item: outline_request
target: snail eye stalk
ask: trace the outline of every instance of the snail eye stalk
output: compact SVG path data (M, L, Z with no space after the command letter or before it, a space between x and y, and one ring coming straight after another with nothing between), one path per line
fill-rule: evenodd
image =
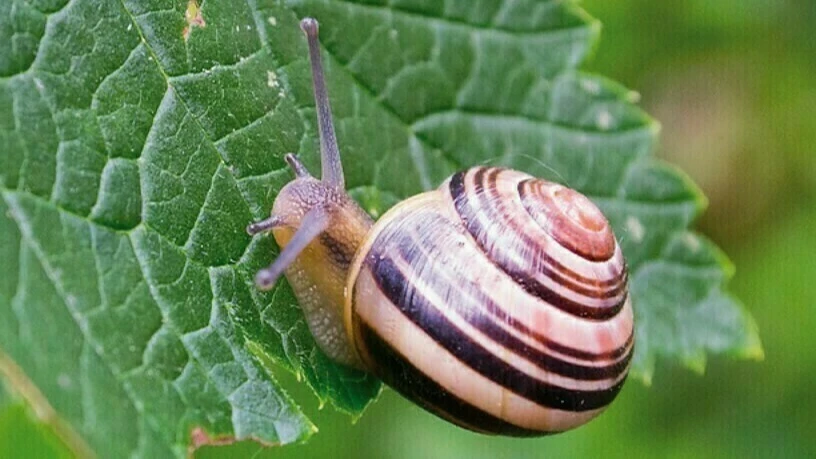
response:
M306 18L301 21L300 25L307 38L318 122L321 156L321 180L326 183L339 189L344 189L344 179L341 161L331 114L331 108L327 90L320 52L318 37L319 24L314 18Z

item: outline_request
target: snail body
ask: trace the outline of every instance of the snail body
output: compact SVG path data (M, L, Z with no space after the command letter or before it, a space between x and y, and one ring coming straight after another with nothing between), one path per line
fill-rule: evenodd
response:
M438 188L407 199L386 212L376 223L346 194L321 66L315 19L304 19L301 24L309 43L321 141L322 179L313 178L291 153L285 157L298 177L284 187L274 203L271 218L248 226L250 234L271 230L283 250L274 263L255 277L259 288L270 288L284 272L306 316L311 331L322 350L337 362L370 371L397 391L429 411L464 428L484 433L518 436L544 435L574 428L597 416L615 397L626 379L633 348L633 318L624 259L607 220L596 206L577 191L509 169L479 166L454 174Z

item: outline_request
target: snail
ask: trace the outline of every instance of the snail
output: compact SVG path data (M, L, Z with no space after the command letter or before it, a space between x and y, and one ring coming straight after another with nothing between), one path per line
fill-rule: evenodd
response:
M285 273L319 347L335 362L369 371L400 393L437 416L462 427L482 433L516 436L547 435L580 426L598 415L616 397L626 379L633 350L633 315L627 287L627 272L621 249L605 216L588 198L569 188L518 171L480 165L454 174L440 186L396 204L375 223L344 190L344 178L321 61L317 20L308 17L300 22L308 42L320 140L321 176L315 179L293 153L284 158L297 177L282 188L274 203L270 218L248 225L249 235L271 231L282 251L270 266L258 272L255 280L259 289L269 289Z

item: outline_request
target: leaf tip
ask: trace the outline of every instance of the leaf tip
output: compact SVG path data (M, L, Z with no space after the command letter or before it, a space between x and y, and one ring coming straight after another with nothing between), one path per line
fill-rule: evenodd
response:
M757 345L746 348L742 353L742 357L749 360L760 361L764 361L765 357L765 353L763 348L762 348L761 344L757 343Z
M765 354L759 334L759 329L753 317L748 317L749 324L746 325L747 331L745 343L738 352L738 356L747 360L762 361L765 359Z
M695 355L687 356L681 360L685 367L700 376L704 376L706 368L706 359L704 353L699 355Z
M647 387L651 387L653 382L653 372L649 370L631 370L630 373L630 377L637 380L642 384Z
M638 104L641 100L641 93L635 90L629 90L624 96L624 100L629 103L632 104Z
M682 182L683 186L693 201L696 211L694 217L695 219L702 215L708 207L709 202L703 191L691 177L684 171L678 167L671 165L670 167L672 171Z
M595 55L599 46L603 26L601 21L587 14L584 18L587 24L588 36L588 41L589 45L587 53L587 57L591 57Z
M351 422L352 425L356 425L363 415L362 411L361 413L358 413L350 414L350 418Z
M602 22L598 19L593 17L588 22L589 29L593 40L599 40L602 32L603 26Z
M654 138L658 138L662 130L662 125L659 121L655 119L650 117L646 124L647 124L647 128L650 133ZM635 98L640 101L640 93L633 91L629 93L625 96L628 98ZM634 93L634 95L630 94Z

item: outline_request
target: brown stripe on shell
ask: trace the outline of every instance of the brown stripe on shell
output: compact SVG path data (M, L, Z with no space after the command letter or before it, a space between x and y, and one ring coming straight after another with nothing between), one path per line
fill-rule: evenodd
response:
M527 233L518 220L521 215L532 217L525 208L525 212L517 213L506 208L507 204L504 196L499 195L499 183L498 178L500 174L510 172L536 180L528 175L500 168L474 168L476 172L466 171L466 175L472 175L474 193L480 198L485 197L489 198L486 203L480 200L476 204L487 204L487 206L479 205L477 208L492 211L492 215L502 220L517 234L521 237L527 246L537 250L536 255L542 257L557 273L582 284L595 287L614 289L623 284L619 272L612 275L607 279L592 278L584 276L574 271L547 253L544 246L538 242L542 240L541 235ZM545 230L544 225L533 219L534 226L543 234L550 235ZM520 198L513 202L523 206L513 210L520 210L524 207ZM513 191L517 194L519 189L516 185ZM499 209L493 209L491 205L499 205Z
M557 184L537 179L529 179L519 183L517 188L524 207L533 219L537 221L546 232L563 246L586 259L597 262L609 260L614 254L616 244L614 236L606 219L601 212L588 198L573 190Z
M390 379L383 374L395 366L389 363L377 364L383 359L369 340L361 339L361 325L367 327L415 371L443 390L443 400L450 400L449 395L480 411L509 424L543 434L566 430L581 425L599 414L606 407L577 411L562 410L563 406L584 405L588 400L580 396L567 400L554 397L558 407L546 407L531 395L506 387L524 381L543 382L574 394L579 391L605 394L611 402L626 376L598 381L569 379L532 362L523 348L490 335L475 326L480 321L464 320L464 307L531 347L540 356L551 356L574 365L608 366L609 360L630 360L632 347L631 307L627 301L624 314L609 323L582 320L551 307L530 296L497 266L482 258L484 254L465 230L444 188L405 201L384 215L372 230L354 265L348 288L346 320L360 356L387 383L428 410L465 428L511 435L515 434L487 428L480 422L469 422L469 415L456 421L457 412L431 403L423 392L412 392L417 381L409 372L396 370ZM471 342L456 337L443 343L435 333L411 320L397 304L403 303L419 312L417 290L432 303L426 310L445 311L441 314L453 328L430 316L428 323L444 324L440 328L464 334ZM401 279L391 277L391 296L373 276L390 270L377 267L377 259L394 261L402 274ZM507 371L491 372L472 363L485 360L468 352L474 342L502 368L516 371L507 383ZM409 264L405 259L428 258L427 265ZM522 330L537 330L545 345ZM429 215L444 219L444 226L430 219ZM402 239L387 235L403 232L409 235ZM471 356L464 359L455 353L461 349ZM410 282L417 282L407 290L399 287ZM576 349L561 343L572 343L582 348ZM540 387L531 392L550 392ZM519 354L506 351L514 346ZM434 238L428 242L424 236L432 234ZM519 371L525 379L517 378Z
M502 308L475 285L466 287L452 281L458 274L448 272L451 265L443 259L431 259L432 252L441 257L445 256L445 247L435 246L431 240L420 241L417 234L409 235L404 231L390 236L389 244L398 250L389 252L390 257L400 257L414 272L402 273L406 283L411 281L411 286L405 288L410 292L405 295L410 298L421 297L416 291L424 292L436 285L445 285L449 290L444 292L435 290L437 296L450 300L447 306L449 311L456 313L459 317L488 338L522 358L529 360L543 371L578 380L597 381L608 379L615 379L627 370L632 354L632 348L627 346L632 342L632 334L626 341L627 345L613 362L599 366L587 366L570 362L551 354L532 347L500 326L499 322L506 323L531 338L542 338L548 341L543 335L530 329L520 321L507 315ZM431 277L443 280L440 282L428 283L422 290L415 284L419 276L419 271L424 279ZM430 227L451 226L452 222L439 217L425 222ZM386 258L384 254L377 254L375 248L369 256L380 259ZM478 310L488 311L488 315L473 312ZM591 362L598 362L606 359L585 359ZM429 303L426 307L434 307Z
M363 321L357 320L355 324L357 335L366 349L375 374L387 384L394 388L404 396L414 401L432 413L464 428L478 432L522 437L539 436L548 433L517 426L492 415L469 403L450 392L413 365L397 350L390 345Z
M536 331L529 327L523 322L508 314L499 305L483 292L470 289L459 289L463 298L467 298L470 302L480 305L496 322L506 324L520 333L532 339L547 349L572 358L590 362L615 361L609 368L619 372L625 371L627 365L632 356L634 332L630 333L625 342L617 348L604 352L589 352L559 343ZM504 338L502 334L495 331L495 326L488 324L481 324L482 320L468 317L468 322L483 333L496 341L505 345L511 338ZM532 349L528 350L529 345L517 344L512 348L524 355L537 355L539 351ZM540 362L551 358L558 359L554 356L543 354L533 359ZM566 376L572 376L568 373L548 369L549 371ZM569 365L569 363L559 359L554 363L558 365ZM545 365L539 364L540 368L547 369Z
M465 227L488 258L512 278L529 293L539 298L555 307L573 315L591 320L601 321L613 318L622 310L626 295L621 295L621 299L612 305L605 307L591 306L574 301L564 297L540 282L531 275L527 267L519 266L508 257L497 257L491 250L486 239L487 231L482 226L479 219L471 208L470 198L474 196L485 195L477 189L475 193L467 193L465 187L465 175L473 172L476 183L484 184L483 176L487 169L483 168L475 168L468 171L460 172L451 177L448 187L455 209ZM529 248L532 256L544 259L550 257L534 241L521 239ZM620 276L615 282L615 291L619 285L625 286L625 276ZM552 271L541 265L541 274L548 275L552 278ZM483 212L488 210L489 206L477 206ZM516 232L516 237L525 238L524 234Z
M404 317L422 329L429 337L471 369L504 388L543 407L573 412L590 411L606 406L614 399L625 381L625 376L602 390L576 390L548 383L533 377L514 367L509 365L454 325L429 303L420 290L412 289L412 285L391 259L386 256L371 254L366 260L364 268L371 272L378 287L384 296L401 312Z
M530 258L531 265L522 269L539 272L552 279L557 283L573 291L589 298L606 299L617 297L624 293L627 285L625 268L620 274L605 280L587 278L576 273L550 255L534 240L532 235L525 233L517 221L517 217L503 205L504 198L498 194L498 183L497 178L503 169L493 168L485 177L482 170L474 174L474 182L475 193L480 196L485 196L489 198L487 204L479 207L481 211L490 212L495 219L500 218L524 243L529 252L536 256ZM495 209L489 204L495 204ZM543 226L537 221L538 226Z

